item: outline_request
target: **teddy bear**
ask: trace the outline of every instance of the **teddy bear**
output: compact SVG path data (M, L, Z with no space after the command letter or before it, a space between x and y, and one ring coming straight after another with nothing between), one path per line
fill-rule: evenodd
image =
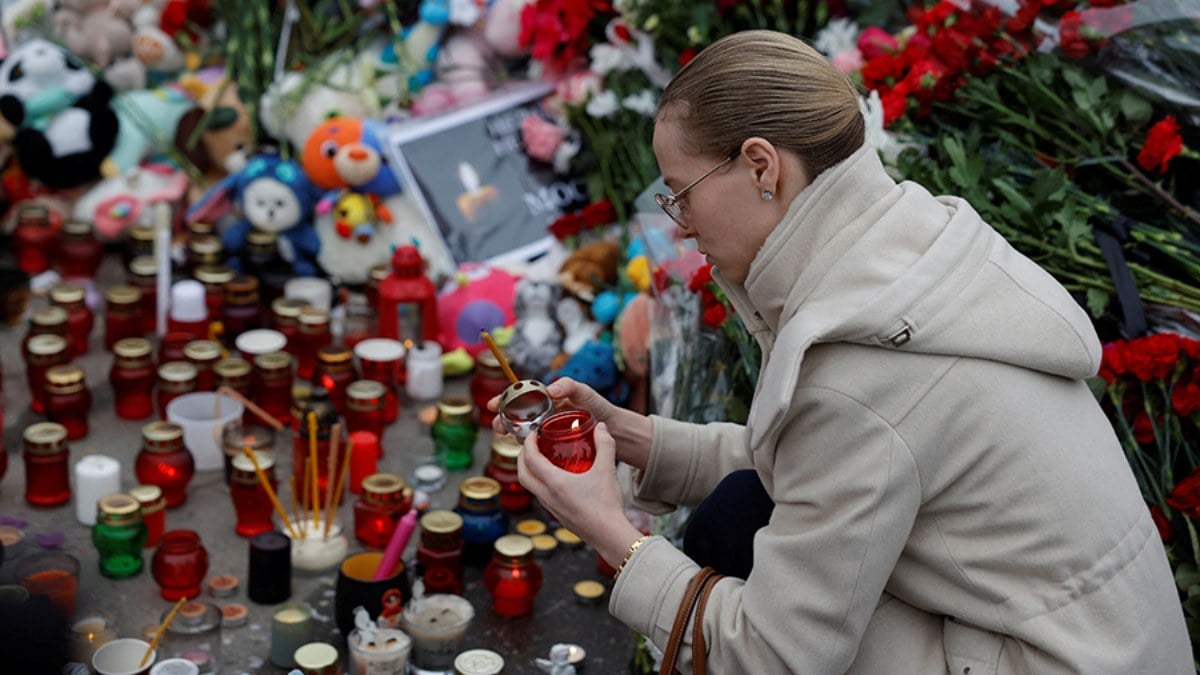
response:
M112 105L114 93L109 85L95 77L73 53L38 37L15 47L0 64L0 113L15 130L12 145L23 170L29 176L54 189L65 189L84 185L100 177L102 167L116 144L119 126L118 117Z
M608 240L599 240L581 246L570 254L562 264L559 273L559 280L564 290L589 302L595 299L597 293L614 285L617 281L618 269L621 257L621 250L619 242Z
M561 288L555 283L526 277L517 284L514 306L515 329L507 350L513 368L523 378L541 380L552 367L553 361L560 353L564 337L563 332L555 317L555 309L561 295Z
M368 50L361 55L348 55L340 51L330 55L329 59L340 58L351 61L328 67L323 64L312 65L305 73L289 72L273 80L260 98L259 114L261 123L266 132L282 143L287 143L299 153L314 130L322 123L332 117L375 118L381 111L380 96L374 83L365 74L373 68L366 61L379 53ZM316 80L308 71L329 74Z
M132 53L133 37L130 21L139 4L138 0L56 0L52 22L52 35L72 52L90 60L103 70Z
M241 272L240 252L245 248L247 236L253 228L277 233L281 256L290 263L296 276L317 276L316 261L320 252L320 241L311 221L312 212L319 193L308 179L299 165L274 155L259 155L249 160L243 170L228 176L207 192L200 201L187 211L188 222L213 221L232 203L238 207L242 217L221 235L221 241L228 255L228 265Z
M205 189L217 183L228 175L242 170L253 152L254 140L249 112L239 97L237 85L223 77L217 82L205 87L194 107L185 112L177 124L174 135L174 147L201 172L205 181L195 183L190 190L191 201L197 201Z

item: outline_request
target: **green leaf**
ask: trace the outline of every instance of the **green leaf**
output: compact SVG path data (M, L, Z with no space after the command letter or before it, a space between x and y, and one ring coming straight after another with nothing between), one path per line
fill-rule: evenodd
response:
M1097 319L1101 317L1109 303L1110 299L1110 294L1103 290L1095 288L1087 288L1087 307L1092 316Z
M1148 123L1153 112L1151 104L1143 98L1129 90L1123 90L1118 99L1118 104L1122 114L1128 122L1134 126L1140 127Z

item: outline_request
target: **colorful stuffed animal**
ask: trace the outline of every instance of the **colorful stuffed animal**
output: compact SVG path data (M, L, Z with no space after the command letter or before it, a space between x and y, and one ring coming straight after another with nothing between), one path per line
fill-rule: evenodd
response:
M628 398L629 388L617 367L615 360L615 352L611 343L605 340L597 339L588 342L567 360L565 365L547 374L546 382L550 383L562 377L568 377L588 385L614 403L620 405Z
M353 62L326 69L320 65L311 66L309 70L315 72L331 71L323 80L315 80L307 73L289 72L274 80L260 99L260 116L264 129L272 136L300 151L315 128L332 117L375 118L380 112L379 97L359 66L360 60L344 53L336 52L328 58L350 58Z
M231 266L241 271L240 252L244 249L247 236L253 228L278 233L281 256L290 263L297 276L315 276L317 272L316 261L320 252L320 241L310 219L319 194L299 165L272 155L258 155L250 160L242 171L228 176L206 193L202 200L188 211L187 220L213 222L231 202L240 208L241 218L221 236Z
M546 281L540 281L527 277L517 283L514 307L515 327L513 336L507 348L507 352L514 370L524 379L542 380L551 369L552 363L562 349L564 335L553 314L561 294L561 289L557 284Z
M73 188L100 178L102 166L116 144L119 122L112 105L113 89L98 79L73 54L43 39L32 39L14 48L0 64L0 113L16 130L13 139L13 147L25 173L54 189Z
M132 49L132 32L130 20L137 7L137 0L56 0L52 23L52 35L73 53L90 60L103 70L130 54Z
M315 185L326 190L350 188L357 192L385 197L400 191L399 179L390 164L384 143L385 126L375 120L351 117L334 117L318 125L306 139L301 160L306 173Z
M494 332L499 327L512 325L515 320L513 309L517 278L503 269L480 263L464 263L455 275L454 280L443 287L437 298L440 334L438 341L447 352L464 347L473 357L488 347L480 337L480 329Z
M104 179L92 187L75 202L72 213L74 219L93 223L98 237L103 241L117 241L127 229L144 218L154 203L164 202L174 205L183 203L189 184L186 174L181 170L167 164L147 164L110 178Z
M253 153L254 141L249 111L239 98L237 85L223 78L218 82L208 86L200 97L197 105L186 112L179 121L174 134L174 147L203 174L205 181L192 186L192 201L198 200L205 189L215 184L228 175L242 170Z

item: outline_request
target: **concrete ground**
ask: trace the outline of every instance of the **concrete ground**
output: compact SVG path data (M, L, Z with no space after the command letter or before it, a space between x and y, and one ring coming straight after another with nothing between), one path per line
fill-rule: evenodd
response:
M59 547L81 561L78 612L99 608L114 616L121 637L137 637L172 604L162 599L148 569L153 550L145 550L146 570L128 580L112 580L99 575L97 553L90 539L90 528L76 522L74 502L53 509L36 509L25 503L22 431L30 424L43 420L28 409L28 394L20 347L25 325L0 329L0 363L3 367L4 441L9 467L0 485L0 517L23 520L24 541L9 550L0 571L0 583L11 582L12 560L40 549L36 536L63 532L66 541ZM538 673L533 658L546 656L553 643L575 643L587 650L583 673L605 674L626 672L633 652L634 634L607 614L607 594L599 604L585 605L574 599L572 585L582 579L598 579L595 553L587 547L574 550L561 549L543 563L544 583L532 615L517 619L501 618L490 609L490 597L482 583L482 569L468 569L465 595L477 610L463 649L486 648L500 653L506 661L505 673ZM198 532L210 556L209 575L233 574L243 582L236 598L209 601L245 603L250 619L244 627L223 629L222 673L286 673L267 662L273 606L255 605L245 597L248 543L234 533L234 510L221 471L198 473L190 483L187 503L167 512L167 529L189 528ZM89 436L70 443L72 463L88 454L105 454L121 461L122 490L137 485L132 463L140 447L140 429L147 422L116 419L107 375L112 359L102 345L102 314L98 311L89 354L75 362L84 367L93 398ZM409 479L420 458L432 454L433 446L427 428L417 418L418 409L427 405L402 400L401 418L386 430L379 470L400 474ZM313 577L293 576L293 599L306 600L316 608L317 638L336 644L346 655L332 622L335 572ZM432 495L433 508L453 508L462 478L481 473L488 457L491 433L482 429L475 450L475 465L467 471L451 473L444 489ZM101 285L121 277L119 258L110 253L100 273ZM352 526L352 499L345 500L337 517L344 526ZM283 466L290 464L290 439L276 439ZM466 393L468 380L460 378L447 381L447 392ZM351 536L350 553L364 550ZM415 556L415 535L404 559ZM277 474L286 480L286 467ZM536 512L527 517L546 517Z

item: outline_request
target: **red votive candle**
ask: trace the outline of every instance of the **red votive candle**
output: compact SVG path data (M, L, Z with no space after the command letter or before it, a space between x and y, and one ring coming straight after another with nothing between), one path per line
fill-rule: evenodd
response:
M276 529L272 520L274 507L255 470L254 465L249 458L243 454L233 457L230 484L230 491L236 514L235 532L241 537L250 537ZM259 467L267 477L274 491L278 488L274 475L274 458L255 453Z
M67 430L69 440L78 440L88 435L88 417L92 404L91 394L87 387L83 369L77 365L66 364L51 367L45 373L45 400L46 416L52 421L63 425Z
M165 528L165 514L166 502L161 489L155 485L139 485L129 490L128 494L139 502L143 521L146 527L147 535L144 548L153 548L157 546Z
M138 420L150 417L154 411L152 394L156 379L156 375L151 356L151 346L148 340L140 337L120 339L113 347L114 361L109 373L109 380L115 395L115 412L121 419Z
M140 318L143 335L157 333L157 261L151 256L136 256L129 262L127 280L130 285L138 289L141 294L140 305L141 309Z
M162 490L168 509L184 504L187 496L187 486L195 472L193 457L184 444L182 427L172 422L157 421L146 425L142 429L143 445L135 461L135 474L141 483L158 486Z
M177 600L184 597L195 598L200 594L200 586L208 570L209 563L207 551L202 544L199 536L195 531L182 529L164 532L152 559L151 566L152 576L159 585L161 597L168 600Z
M351 433L362 431L372 433L377 438L382 437L384 429L384 415L383 408L387 390L384 385L373 380L358 380L347 386L345 392L345 410L344 414L347 428Z
M402 516L410 510L412 505L412 490L400 476L383 473L378 473L367 477L362 483L363 495L354 505L355 537L367 547L381 550L386 548Z
M493 438L491 449L491 458L484 471L485 476L495 479L501 486L500 500L501 506L507 513L517 513L529 510L532 505L532 494L519 483L517 469L517 461L523 446L513 437L508 435L498 435Z
M576 473L586 472L593 464L596 452L593 435L595 420L589 412L581 410L568 410L556 413L547 418L538 431L537 444L540 451L553 463L564 470Z
M420 519L420 543L417 550L417 558L423 570L426 593L449 593L461 595L463 590L463 519L459 514L445 510L436 510L425 513Z
M94 326L94 315L85 302L85 293L82 287L72 283L60 283L50 289L50 298L53 304L63 308L67 313L67 336L72 354L76 356L86 354L88 350L90 334Z
M349 434L349 440L352 444L349 472L349 488L352 494L358 495L363 493L363 483L366 478L376 473L378 458L382 456L378 436L371 432L365 431L357 431ZM398 514L397 518L407 510L407 508Z
M36 413L41 414L45 412L46 394L45 395L46 373L51 367L69 363L70 359L67 339L61 335L45 334L32 336L25 344L24 352L28 384L31 396L31 409Z
M156 395L156 402L161 420L167 420L167 407L170 402L178 397L195 390L197 379L197 371L194 365L185 361L171 361L162 364L158 370L158 375Z
M256 356L254 360L254 371L252 381L255 402L275 419L285 424L291 422L292 392L293 381L292 368L293 358L284 351Z
M540 566L532 557L533 546L530 538L522 535L507 535L495 540L493 558L484 569L484 584L492 596L492 608L498 615L509 617L520 617L532 612L533 602L542 584L542 571Z
M32 424L24 432L24 457L26 477L26 501L32 505L42 507L58 506L70 500L72 494L69 479L69 448L67 444L67 431L62 425L51 422Z
M105 292L106 306L104 321L104 342L107 349L113 349L116 343L125 338L138 338L143 337L141 313L141 293L136 287L122 285L110 288Z

